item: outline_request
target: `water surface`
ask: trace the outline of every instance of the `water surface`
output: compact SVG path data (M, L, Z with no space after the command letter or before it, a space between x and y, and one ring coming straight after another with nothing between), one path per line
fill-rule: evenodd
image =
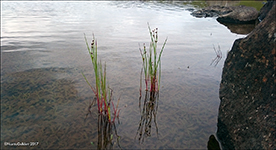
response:
M108 1L106 2L2 2L1 65L2 78L1 109L1 146L5 147L3 142L40 142L34 148L96 148L98 137L96 108L92 108L95 112L84 122L88 106L93 97L93 93L85 81L81 73L82 72L88 77L90 82L94 83L91 61L87 51L84 39L84 32L90 41L93 32L98 42L99 58L107 64L107 76L109 84L113 89L115 102L120 97L120 124L116 125L121 148L154 148L158 149L167 148L206 148L208 137L216 132L217 115L219 103L219 85L224 60L235 39L246 36L233 33L224 26L217 22L215 18L193 18L187 9L194 6L180 3L146 2L118 2ZM148 46L150 41L147 23L153 28L158 28L160 48L164 40L168 37L168 41L162 56L162 75L156 119L158 126L158 136L156 130L156 126L152 124L151 136L146 138L142 144L135 136L138 128L141 115L139 109L139 96L140 72L142 63L138 46L144 43ZM213 45L218 49L218 44L222 53L222 60L215 66L210 64L216 56ZM117 142L113 148L118 148ZM19 148L28 148L28 146L22 146Z

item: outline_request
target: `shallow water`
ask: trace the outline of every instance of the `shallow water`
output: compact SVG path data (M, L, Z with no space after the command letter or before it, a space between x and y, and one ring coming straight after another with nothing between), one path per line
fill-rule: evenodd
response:
M154 148L158 149L167 148L206 148L208 137L216 132L217 117L219 102L219 85L224 60L235 39L246 36L233 33L224 26L217 22L215 18L193 18L187 9L195 6L180 3L144 2L117 2L110 1L106 2L2 2L1 69L1 84L2 88L1 99L1 146L6 148L11 146L4 146L4 142L40 142L33 148L97 148L98 134L96 109L94 106L92 115L85 121L88 106L93 97L92 91L86 83L81 73L82 72L88 77L90 82L94 83L91 61L87 51L84 39L84 32L91 40L93 32L97 40L100 59L107 64L107 76L110 87L114 90L114 101L120 97L120 124L116 124L117 132L120 137L120 145L122 149L133 148ZM158 135L154 123L152 122L151 136L146 138L142 144L135 138L141 116L139 109L139 96L140 72L142 65L138 44L149 43L149 34L147 26L148 21L152 28L158 27L160 48L166 37L169 38L162 56L162 73L156 121L158 126ZM213 45L218 49L218 44L222 52L222 58L217 66L209 65L216 56ZM23 148L30 148L27 146L13 146ZM114 148L118 148L118 143L114 143Z

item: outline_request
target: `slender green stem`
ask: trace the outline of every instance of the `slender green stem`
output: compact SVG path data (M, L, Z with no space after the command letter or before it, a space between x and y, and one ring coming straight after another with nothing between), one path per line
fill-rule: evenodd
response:
M97 42L95 39L94 34L91 44L90 48L86 37L84 33L85 42L86 42L87 49L91 58L92 63L94 71L96 86L95 90L88 81L84 74L82 73L86 81L91 88L95 94L97 100L98 108L99 113L105 113L108 117L109 122L111 122L111 110L110 106L112 93L111 95L109 90L109 92L108 92L106 76L106 64L103 66L101 62L98 62L97 53ZM113 110L117 111L117 109L113 108ZM109 96L109 100L108 102L108 98ZM116 117L115 115L114 118Z
M140 51L142 58L143 62L143 66L145 77L146 90L148 90L148 81L150 81L150 91L158 91L160 87L161 68L161 56L163 52L165 46L167 42L167 38L163 44L161 49L159 55L157 54L158 36L158 28L151 30L149 23L148 24L148 28L150 35L150 40L151 40L149 48L148 55L147 53L145 45L144 46L144 50L143 54L141 48Z

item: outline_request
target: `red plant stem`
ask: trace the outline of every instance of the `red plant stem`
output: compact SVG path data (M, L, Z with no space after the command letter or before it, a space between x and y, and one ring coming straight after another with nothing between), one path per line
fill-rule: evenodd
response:
M112 106L114 110L114 116L112 122L114 122L116 117L116 110L117 110L114 106L113 100L111 103L112 103Z
M102 109L102 99L103 98L99 99L100 104L99 109L100 107L100 112L101 114L103 110Z
M96 95L96 92L92 86L91 87L91 88L94 94Z
M114 108L114 113L116 113L116 108L114 106L113 100L111 103L112 103L112 107Z
M148 90L148 84L147 79L145 79L146 89L147 92Z
M114 116L112 122L114 123L116 116L116 112L118 111L115 111Z
M106 100L106 96L102 98L102 100L104 104L104 111L106 114L108 118L109 122L110 122L109 116L110 116L108 109L108 108L107 104L105 100Z
M103 99L102 97L102 101L104 104L104 111L107 112L107 107L105 101L104 97Z
M117 116L114 117L119 117L120 110L119 108Z
M150 91L156 91L156 77L153 77L151 80L151 87Z
M156 79L155 83L156 81L156 85L155 88L157 93L158 89L158 79Z

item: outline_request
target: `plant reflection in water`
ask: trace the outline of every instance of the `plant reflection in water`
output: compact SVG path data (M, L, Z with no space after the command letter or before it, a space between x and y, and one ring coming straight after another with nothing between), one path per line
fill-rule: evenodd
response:
M115 123L115 119L119 117L119 113L118 106L120 99L118 99L116 107L114 106L112 93L112 89L108 87L106 76L106 64L102 65L101 61L98 60L97 44L97 40L95 38L93 33L93 38L91 42L91 44L89 44L86 38L85 33L84 36L85 40L87 48L87 49L91 58L92 63L94 71L95 79L95 87L94 87L89 83L87 78L86 77L82 72L82 74L85 80L89 86L92 90L95 96L93 101L91 103L88 108L88 112L85 119L86 121L87 116L92 113L91 112L92 107L95 103L97 104L98 112L98 140L97 147L99 150L104 149L112 149L113 145L117 142L119 147L120 147L119 142L120 136L118 136L116 129Z
M218 44L218 49L217 51L214 45L213 46L214 50L216 54L216 56L212 61L210 65L214 64L214 66L218 66L217 65L222 58L222 53L220 49L220 47Z
M119 144L120 136L118 136L115 123L112 123L108 121L108 117L106 115L100 114L98 116L98 142L97 149L101 150L102 149L112 149L113 145L117 143L120 148L120 142Z
M120 136L118 135L115 122L111 122L109 121L109 117L105 114L98 113L98 125L97 123L98 135L97 148L98 150L109 149L113 149L113 147L116 143L119 148L120 148ZM95 98L91 103L88 109L88 112L85 119L86 120L88 115L91 115L92 112L91 111L93 105L95 104L96 100ZM118 122L119 124L119 119L117 116ZM90 143L93 145L93 142Z
M158 106L159 96L159 92L153 91L146 91L145 96L144 94L144 99L143 108L141 112L141 95L139 98L139 105L141 117L135 138L139 135L139 139L140 143L143 143L145 137L150 137L151 135L151 130L152 122L153 120L156 128L157 138L158 136L158 129L156 117L157 115Z
M167 41L167 38L164 42L161 49L159 54L157 54L158 36L158 28L151 30L151 29L148 22L148 29L150 34L150 38L151 40L149 49L147 52L146 47L144 43L143 50L140 48L141 57L142 57L143 66L141 70L140 81L140 89L139 106L141 117L135 138L135 140L138 134L140 143L143 143L145 137L150 137L151 135L151 126L153 120L156 128L157 138L158 136L158 128L156 119L158 106L159 96L160 83L161 73L161 56ZM142 76L144 70L145 89L144 100L143 108L141 111L141 99L143 94L142 93Z

